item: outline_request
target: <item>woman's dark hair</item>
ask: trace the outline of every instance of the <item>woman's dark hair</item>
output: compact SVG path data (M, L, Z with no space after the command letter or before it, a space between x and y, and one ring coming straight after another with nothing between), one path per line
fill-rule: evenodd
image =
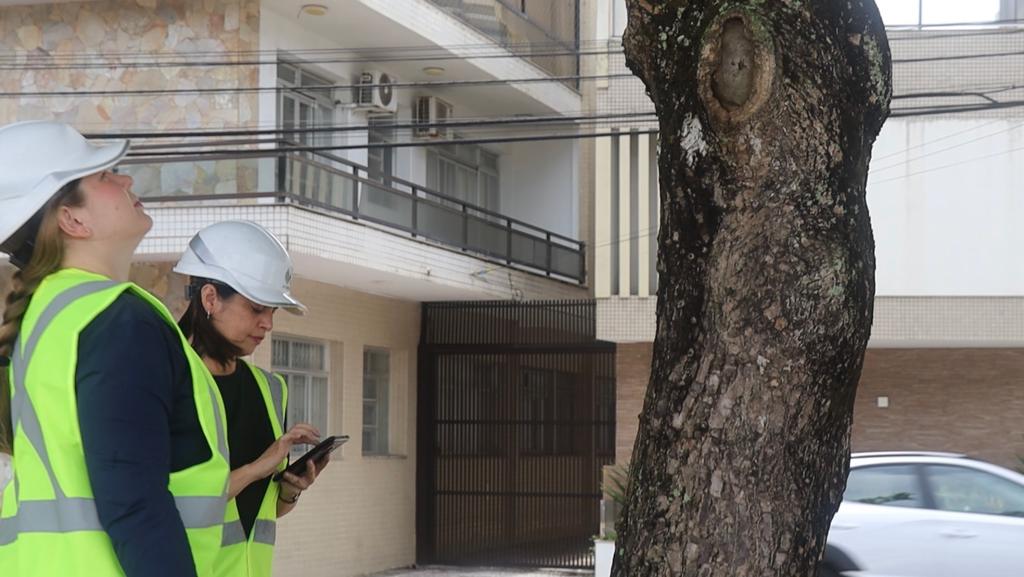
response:
M197 354L202 357L208 357L221 365L225 365L241 356L243 352L240 348L228 341L213 325L202 304L202 288L206 285L213 285L220 299L226 300L236 295L237 291L225 284L213 280L195 277L191 281L188 287L187 294L189 301L188 308L178 323L179 327L186 337L190 339L193 347Z

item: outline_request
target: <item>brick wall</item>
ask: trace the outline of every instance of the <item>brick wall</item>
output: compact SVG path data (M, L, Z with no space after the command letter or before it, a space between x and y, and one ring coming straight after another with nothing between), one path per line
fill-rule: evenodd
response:
M867 355L855 409L853 439L854 449L859 451L896 449L947 450L961 452L1005 466L1018 465L1017 455L1024 455L1024 349L870 349ZM879 396L888 396L889 408L878 408Z
M858 451L889 450L939 450L960 452L1007 467L1018 466L1018 455L1024 456L1024 349L868 349L856 403L853 432L853 450ZM619 344L617 360L617 409L616 462L626 462L631 455L650 371L652 343ZM878 408L878 397L888 397L889 408Z
M653 343L617 344L616 370L616 463L624 463L630 459L638 430L638 418L641 412L647 386L649 382L653 348Z

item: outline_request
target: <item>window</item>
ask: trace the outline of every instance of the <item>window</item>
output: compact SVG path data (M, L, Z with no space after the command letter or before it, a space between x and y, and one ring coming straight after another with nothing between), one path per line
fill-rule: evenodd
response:
M284 130L305 129L331 124L333 120L333 89L315 87L331 85L330 81L295 65L284 62L278 62L278 86L284 89L278 93L278 112L279 124ZM333 181L322 169L304 161L294 160L287 164L284 180L289 191L313 199L329 203L333 201ZM332 144L331 132L287 132L282 137L301 146L326 146ZM312 158L313 154L309 152L299 152L298 158Z
M428 152L427 185L434 190L467 203L498 212L500 208L499 180L499 156L475 145L454 144L438 147Z
M1024 517L1024 487L1008 480L985 472L956 466L929 466L926 471L937 509L949 511Z
M362 446L364 454L377 455L384 455L389 453L388 433L389 421L390 359L390 352L386 350L369 348L364 351L363 390L363 429Z
M394 148L389 146L379 146L394 143L395 139L393 114L384 116L372 116L369 120L368 143L372 146L368 147L368 162L367 162L369 178L382 183L385 178L394 176Z
M327 360L327 344L274 335L272 339L272 369L283 376L288 385L287 426L303 422L312 424L324 435L328 435L328 396L329 384ZM307 449L303 446L298 446L293 449L293 454L302 454Z
M923 507L920 484L915 465L899 465L897 466L872 466L851 469L843 500L861 503L899 507Z

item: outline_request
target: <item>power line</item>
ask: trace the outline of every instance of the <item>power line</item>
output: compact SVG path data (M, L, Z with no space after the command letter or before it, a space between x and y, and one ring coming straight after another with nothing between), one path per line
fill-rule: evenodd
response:
M971 105L946 105L927 107L912 107L893 109L890 114L890 117L925 116L960 113L979 112L1017 108L1024 105L1024 100L1013 100L1000 102Z
M350 63L372 64L391 62L409 62L455 60L500 59L515 59L594 56L616 54L621 54L623 50L612 50L605 49L584 51L568 50L522 53L518 53L450 54L403 56L389 56L374 58L363 56L356 58L315 58L299 60L298 64L317 64ZM24 71L73 69L77 70L96 69L147 68L162 68L171 67L175 68L229 66L261 66L277 64L277 60L230 60L200 61L190 60L139 62L55 63L40 62L34 65L0 65L0 70ZM40 60L46 57L32 57Z
M437 140L427 141L336 145L288 146L270 150L266 149L246 149L224 150L190 151L184 155L179 151L128 153L133 159L156 159L162 157L189 156L200 156L265 157L273 153L304 152L325 152L339 150L359 150L366 149L450 146L456 144L491 144L517 142L536 142L558 140L577 140L617 136L623 134L617 130L607 132L550 134L451 140ZM629 134L656 134L658 130L632 130Z
M891 60L893 65L900 64L910 64L934 62L941 62L971 60L1008 57L1013 56L1024 56L1024 51L1010 51L1008 52L996 52L972 54L951 55L930 57L895 59Z
M1020 122L1002 130L966 141L944 148L923 154L914 158L910 158L898 163L883 167L872 169L869 174L877 174L877 173L905 166L906 163L913 162L951 150L959 148L967 145L1012 131L1024 125L1024 122Z
M229 137L292 134L312 134L357 131L365 131L373 128L404 129L441 127L448 128L455 128L485 126L524 125L552 123L558 124L599 119L604 120L639 118L655 116L654 111L648 112L631 112L567 116L559 115L531 117L514 116L510 117L492 117L459 119L440 122L418 122L379 124L349 124L294 128L211 130L142 132L133 131L117 133L87 133L83 136L92 139L113 139L130 138L134 139L212 137Z
M1024 146L1005 150L995 153L954 163L940 166L908 174L876 181L869 181L867 185L875 185L902 180L916 176L960 166L987 159L1005 155L1024 150Z
M414 44L293 49L283 51L279 49L249 50L201 50L163 53L157 52L121 51L54 53L43 52L40 56L34 53L0 55L0 62L30 59L77 59L81 61L116 58L187 58L183 65L190 65L195 58L206 56L227 56L246 57L269 56L275 59L282 54L297 56L341 54L360 54L362 60L395 57L397 53L421 54L438 53L444 57L455 51L468 51L477 50L492 53L500 51L499 58L510 54L517 57L546 56L550 54L531 52L537 48L561 48L569 54L591 53L582 48L596 46L607 46L608 41L604 39L565 41L553 39L547 42L528 41L516 42L488 42L439 45L435 44ZM1003 25L1024 23L1024 19L1006 19L986 22L977 22L887 26L887 31L905 34L888 38L890 42L918 40L927 41L947 38L998 35L1009 35L1021 33L1024 29L1016 28L998 28ZM943 29L967 26L975 26L981 29L947 34L915 34L920 29ZM456 56L466 58L481 57L481 55L464 54ZM269 64L259 60L256 64Z
M358 54L358 58L336 59L301 59L306 63L347 63L394 62L428 60L508 58L529 58L571 56L591 56L621 54L622 50L599 50L583 49L587 46L607 46L607 40L596 39L587 41L564 41L504 43L495 42L443 45L400 45L369 47L343 47L315 49L276 50L229 50L162 53L120 52L30 53L24 54L0 55L0 63L17 63L12 66L0 65L0 69L25 70L75 68L107 68L266 65L274 64L282 54L292 57L350 54ZM996 21L895 26L886 27L889 32L910 32L906 35L891 37L889 42L926 41L957 37L1008 35L1020 33L1019 29L1010 30L995 28L976 31L947 34L928 34L914 35L913 31L924 29L943 29L972 26L992 27L1023 23L1024 19L1005 19ZM206 57L217 57L221 60L198 60ZM34 66L25 66L26 62L38 61ZM114 62L121 59L133 59L128 62ZM910 60L896 60L900 63Z
M906 34L894 35L890 35L888 39L890 44L897 42L920 41L920 42L956 38L966 38L989 37L1009 36L1023 33L1024 29L1016 28L996 28L973 31L957 32L946 34L929 33L923 34L916 30L909 30L898 28L890 29L889 32L902 32Z
M975 125L963 130L958 131L948 135L921 143L893 153L873 158L872 161L877 162L886 159L905 154L912 150L930 145L967 133L1004 121L1001 119L994 119L980 125Z
M893 100L915 99L938 98L953 98L972 97L981 98L992 103L997 103L998 101L991 97L992 95L1016 91L1024 89L1024 86L1016 85L1009 85L991 88L987 90L976 90L965 87L959 90L920 92L897 95L893 95Z
M333 47L327 48L272 49L242 50L198 50L183 52L156 52L122 51L82 52L46 54L49 58L66 58L95 59L113 57L179 57L184 56L193 57L207 55L222 56L226 55L245 56L277 56L282 53L298 55L386 53L391 52L406 53L450 52L454 50L486 50L491 51L502 50L518 53L525 53L520 48L546 48L551 47L572 48L572 44L554 40L547 42L524 41L520 42L493 42L450 44L411 44L397 45ZM581 48L586 45L597 46L607 45L603 40L587 40L578 43ZM0 56L0 60L20 58L19 55L6 54Z
M562 82L576 80L585 81L633 77L632 73L618 73L599 75L575 75L509 79L463 80L411 82L399 82L383 84L326 84L291 87L283 86L158 89L114 90L75 90L20 92L0 92L0 98L7 98L103 96L125 97L134 96L166 96L190 94L210 94L227 93L236 94L274 92L313 92L338 89L371 89L383 87L402 88L438 88Z

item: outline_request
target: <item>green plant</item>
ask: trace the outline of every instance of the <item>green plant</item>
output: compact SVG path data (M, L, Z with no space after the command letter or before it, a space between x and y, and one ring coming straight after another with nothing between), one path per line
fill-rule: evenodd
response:
M610 499L621 509L625 505L628 495L629 463L622 463L606 468L604 484L602 488L605 495Z
M604 480L602 486L603 498L601 504L601 533L594 538L612 541L616 540L617 534L615 526L619 516L626 503L628 495L629 469L629 463L622 463L607 467L604 471Z

